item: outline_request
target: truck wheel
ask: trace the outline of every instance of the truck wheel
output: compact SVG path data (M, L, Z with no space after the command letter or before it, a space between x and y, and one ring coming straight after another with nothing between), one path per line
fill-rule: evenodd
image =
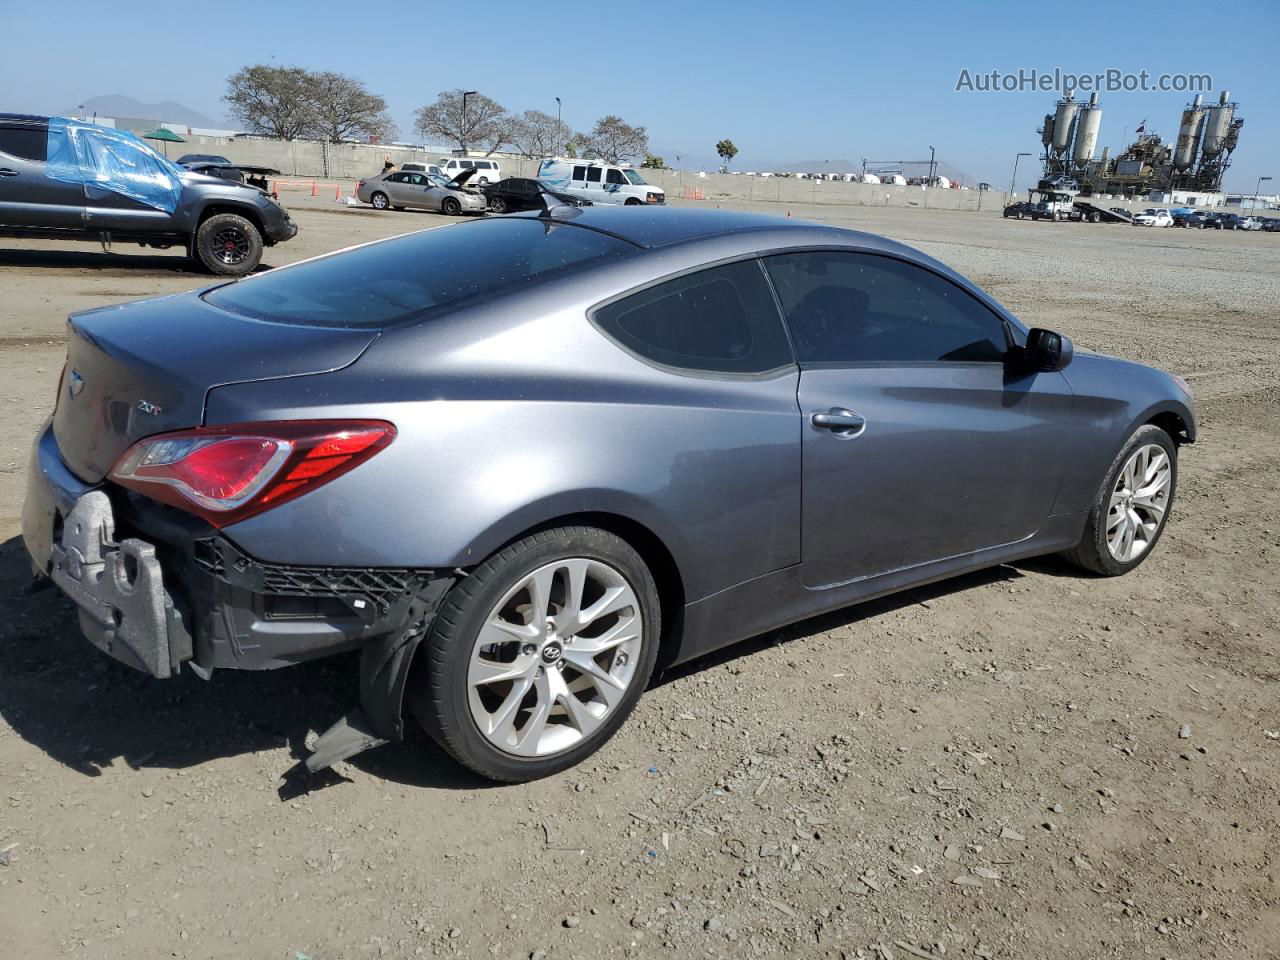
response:
M206 269L219 276L243 276L253 271L260 263L264 246L262 238L256 226L246 218L236 214L222 213L208 217L197 229L193 245L197 258Z
M633 197L626 199L624 205L641 205L642 202L637 198Z
M499 551L449 589L424 643L407 693L411 710L432 738L461 763L485 777L502 782L524 782L549 775L580 762L601 747L625 721L648 682L656 658L660 634L660 604L654 579L639 554L617 535L595 528L575 526L536 532Z
M1089 216L1089 222L1094 224L1101 222L1101 215L1096 212L1092 212Z

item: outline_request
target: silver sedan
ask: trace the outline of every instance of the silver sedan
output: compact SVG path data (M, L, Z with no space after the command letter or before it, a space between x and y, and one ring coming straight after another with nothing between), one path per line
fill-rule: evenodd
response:
M483 194L466 188L464 183L475 170L468 170L451 181L441 176L420 172L394 171L360 181L356 191L358 199L380 210L413 208L434 211L453 216L469 213L484 212L487 208L487 201Z

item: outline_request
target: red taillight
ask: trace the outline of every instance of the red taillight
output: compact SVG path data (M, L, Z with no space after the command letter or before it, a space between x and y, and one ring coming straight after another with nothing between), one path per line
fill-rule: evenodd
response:
M134 444L110 472L111 479L154 499L194 513L220 528L297 497L345 473L386 447L395 437L395 426L383 421L342 421L312 420L227 425L180 431L148 437Z

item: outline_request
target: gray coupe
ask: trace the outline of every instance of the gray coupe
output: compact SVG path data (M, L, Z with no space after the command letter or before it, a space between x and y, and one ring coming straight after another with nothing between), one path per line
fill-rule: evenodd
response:
M566 768L597 750L621 725L656 670L831 609L995 564L1058 552L1095 575L1127 574L1150 556L1168 520L1176 489L1179 446L1195 440L1193 402L1182 380L1141 364L1074 351L1067 336L1025 326L986 293L936 260L883 237L771 217L692 209L555 208L419 231L179 296L75 313L55 412L34 443L22 529L33 562L78 604L83 632L102 650L155 676L275 667L358 648L352 711L321 737L307 763L314 769L404 733L407 711L457 760L491 779L520 782Z

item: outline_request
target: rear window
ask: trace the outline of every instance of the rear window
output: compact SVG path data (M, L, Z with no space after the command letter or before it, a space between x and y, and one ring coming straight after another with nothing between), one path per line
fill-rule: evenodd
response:
M0 127L0 151L11 156L32 161L44 162L47 158L48 131L46 127L39 127L32 125Z
M319 326L378 328L420 317L433 310L520 289L597 264L621 259L638 249L629 243L584 228L532 219L511 218L441 227L368 245L242 280L206 293L205 301L229 312L271 322Z

